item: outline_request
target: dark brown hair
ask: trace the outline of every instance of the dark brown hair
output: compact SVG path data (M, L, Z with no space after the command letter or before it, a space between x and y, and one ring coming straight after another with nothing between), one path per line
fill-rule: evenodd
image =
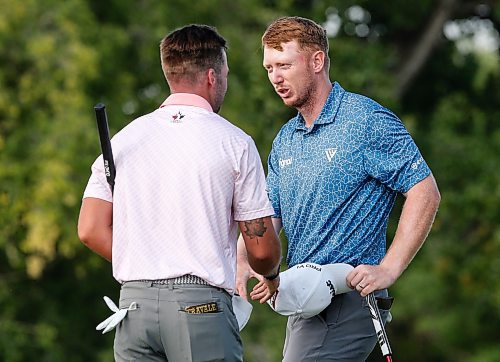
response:
M191 24L178 29L168 34L160 43L160 52L163 71L167 79L175 81L184 78L195 77L197 73L212 68L219 74L224 63L223 52L227 50L226 40L219 34L215 28L207 25L201 25Z
M283 50L281 44L296 40L300 48L304 50L310 50L315 51L320 50L324 52L327 59L329 59L328 55L329 47L328 38L325 29L313 21L308 19L296 16L289 17L283 17L276 20L268 26L262 38L262 47L266 46L281 51Z

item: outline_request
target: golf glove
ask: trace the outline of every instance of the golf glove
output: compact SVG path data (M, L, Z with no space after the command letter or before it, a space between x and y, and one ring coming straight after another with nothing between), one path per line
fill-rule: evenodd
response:
M137 302L132 302L128 308L119 309L109 297L105 296L103 298L107 305L114 313L114 314L109 317L98 325L97 324L96 330L103 330L103 334L108 332L113 329L124 319L127 314L129 310L133 310L137 309Z

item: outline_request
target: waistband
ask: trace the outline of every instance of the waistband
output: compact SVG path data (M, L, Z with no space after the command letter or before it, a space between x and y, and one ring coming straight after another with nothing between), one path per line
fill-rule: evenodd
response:
M127 281L130 282L142 282L147 283L153 285L203 285L210 286L210 284L203 279L197 276L193 275L184 275L179 277L166 279L149 280L147 279L133 280ZM123 284L127 283L126 281Z

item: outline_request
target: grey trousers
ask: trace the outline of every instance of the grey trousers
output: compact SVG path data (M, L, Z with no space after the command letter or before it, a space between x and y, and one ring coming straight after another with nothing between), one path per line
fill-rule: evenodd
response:
M357 291L347 293L334 296L332 303L320 314L308 319L293 316L288 318L283 356L283 361L288 362L338 361L347 362L358 362L365 361L377 343L377 340L369 310L362 306L363 299ZM384 323L389 315L388 311L380 310ZM387 290L376 292L376 296L387 296Z
M225 291L215 287L200 285L161 285L145 282L127 282L121 287L119 308L127 308L134 300L139 308L130 311L117 327L114 344L114 355L116 361L222 361L243 361L242 346L237 321L232 309L231 296Z

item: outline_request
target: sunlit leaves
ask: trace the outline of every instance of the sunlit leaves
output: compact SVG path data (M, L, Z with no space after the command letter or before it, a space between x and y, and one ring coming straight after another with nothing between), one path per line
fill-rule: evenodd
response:
M0 177L0 359L9 362L31 360L66 361L69 354L74 361L103 361L112 359L112 338L95 334L94 327L108 313L100 296L117 294L119 287L112 277L111 265L82 246L76 236L76 223L82 193L90 173L90 165L99 153L93 107L98 102L106 102L112 135L138 115L154 110L169 93L160 68L158 45L161 38L174 29L188 23L207 23L215 26L229 41L229 88L221 114L253 137L265 163L273 138L282 124L296 113L283 105L270 84L262 67L261 35L267 25L281 15L309 16L323 25L333 13L341 24L330 41L331 77L348 90L362 93L395 110L417 142L437 179L443 199L430 239L391 291L396 297L393 313L395 318L388 328L393 348L402 360L490 362L499 359L497 335L500 322L500 225L500 182L499 71L498 54L461 54L452 42L444 37L403 99L394 98L395 69L407 58L403 49L414 45L438 1L354 1L232 0L166 1L34 0L16 1L0 0ZM254 305L254 314L243 334L246 361L276 361L281 357L285 321L264 306ZM498 24L499 6L491 9L492 24ZM399 221L396 209L390 225ZM473 6L467 16L477 16ZM376 348L374 360L381 360Z

